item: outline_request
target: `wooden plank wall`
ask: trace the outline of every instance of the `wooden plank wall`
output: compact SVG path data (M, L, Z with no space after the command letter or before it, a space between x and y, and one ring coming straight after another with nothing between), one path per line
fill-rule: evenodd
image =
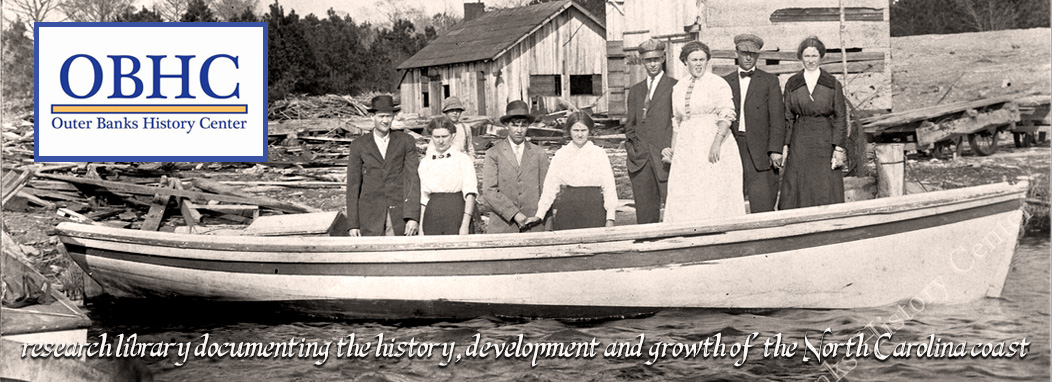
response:
M783 84L791 74L802 69L794 54L798 43L809 35L816 35L831 49L840 49L839 22L828 17L829 10L839 6L836 0L784 0L775 2L762 0L670 0L660 1L624 0L623 32L621 36L607 35L610 40L622 39L627 56L624 61L629 68L629 86L643 79L644 71L634 58L636 47L649 37L668 41L667 72L675 78L685 78L688 74L684 65L678 60L679 50L686 41L697 39L706 43L714 50L714 73L724 74L734 69L733 36L742 33L754 33L765 40L765 58L781 60L777 65L759 65L762 69L778 73ZM890 30L887 0L845 0L849 20L845 35L845 47L849 49L849 72L846 82L840 73L839 54L828 54L824 68L836 74L845 85L847 96L858 108L872 110L891 110ZM876 19L879 12L882 21L867 21Z
M441 67L428 68L428 75L438 75L443 84L449 84L451 94L459 97L464 103L466 108L465 115L479 115L498 116L503 115L507 103L513 100L528 100L529 75L560 75L564 97L543 97L548 106L567 101L577 107L584 107L597 104L596 111L606 111L607 66L605 34L603 27L588 19L580 12L572 8L558 16L493 62L477 62ZM422 107L422 89L428 84L428 79L421 76L419 69L409 71L400 88L403 113L413 113L425 116L440 114L440 109ZM569 96L569 75L603 74L603 96L589 95ZM477 97L480 71L484 73L486 88L485 111L479 111Z

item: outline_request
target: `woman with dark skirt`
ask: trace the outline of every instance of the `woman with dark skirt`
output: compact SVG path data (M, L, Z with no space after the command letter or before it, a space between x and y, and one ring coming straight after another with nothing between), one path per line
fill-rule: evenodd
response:
M617 202L616 187L612 167L605 151L592 143L589 139L594 125L592 119L584 113L579 111L571 114L566 121L565 134L571 138L571 142L558 150L554 156L544 181L536 215L528 220L528 224L541 221L550 208L554 209L553 214L553 230L560 230L599 227L613 227Z
M815 36L806 38L798 47L797 55L805 68L788 79L784 92L784 101L788 132L786 136L787 154L778 208L780 210L838 203L844 203L844 190L842 170L846 162L845 143L846 136L845 103L842 85L828 72L818 67L826 52L825 45Z
M477 180L472 158L460 151L451 149L456 126L447 117L441 116L431 120L426 127L426 132L431 138L431 142L419 166L421 201L420 231L422 235L465 235L470 233L471 221L478 193Z

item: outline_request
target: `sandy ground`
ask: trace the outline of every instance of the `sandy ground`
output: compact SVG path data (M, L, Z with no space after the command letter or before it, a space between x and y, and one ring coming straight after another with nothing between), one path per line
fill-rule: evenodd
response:
M892 38L893 97L893 111L897 112L931 106L1005 95L1049 94L1052 81L1052 29L1029 29L942 35L929 35Z

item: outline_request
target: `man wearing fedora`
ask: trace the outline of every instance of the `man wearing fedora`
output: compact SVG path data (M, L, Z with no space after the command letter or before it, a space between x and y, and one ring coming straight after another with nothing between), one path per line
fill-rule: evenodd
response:
M347 214L350 236L375 236L416 235L420 213L420 189L418 172L419 156L414 139L404 132L391 130L393 119L398 110L391 96L382 95L374 97L368 110L374 123L372 132L356 138L350 145L347 180Z
M548 155L544 149L525 140L527 128L536 118L529 113L527 103L517 100L509 103L506 108L506 114L500 118L501 123L507 126L508 138L500 141L486 151L483 172L483 180L482 199L491 209L486 229L486 233L504 233L526 231L542 231L546 228L543 224L526 227L526 219L536 213L541 190L549 165Z
M777 76L756 68L760 50L764 42L760 37L750 34L743 34L733 37L736 48L738 69L724 77L731 87L737 119L732 122L731 129L737 142L743 167L743 191L749 202L751 213L774 211L778 187L778 177L777 172L782 166L782 150L786 127L783 101Z
M672 91L676 81L664 73L665 53L665 44L652 38L639 45L640 56L647 75L646 79L630 88L627 103L628 116L625 126L627 161L627 169L631 180L638 224L656 223L660 221L660 211L667 194L669 163L663 161L662 150L671 147L672 131Z

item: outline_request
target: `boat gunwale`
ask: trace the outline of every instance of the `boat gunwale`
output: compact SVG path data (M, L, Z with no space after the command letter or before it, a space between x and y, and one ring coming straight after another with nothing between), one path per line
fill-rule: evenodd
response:
M1028 184L1025 180L1014 185L1001 183L903 196L756 214L750 214L729 219L711 219L677 223L663 223L535 233L489 234L461 236L363 237L288 237L220 236L144 231L61 222L57 228L60 240L67 244L78 245L77 239L99 240L178 249L191 248L224 251L251 252L294 251L315 253L324 252L404 252L465 249L504 249L656 240L678 237L690 237L785 226L789 224L810 223L876 214L893 214L1011 196L1017 193L1020 200L1025 197Z

